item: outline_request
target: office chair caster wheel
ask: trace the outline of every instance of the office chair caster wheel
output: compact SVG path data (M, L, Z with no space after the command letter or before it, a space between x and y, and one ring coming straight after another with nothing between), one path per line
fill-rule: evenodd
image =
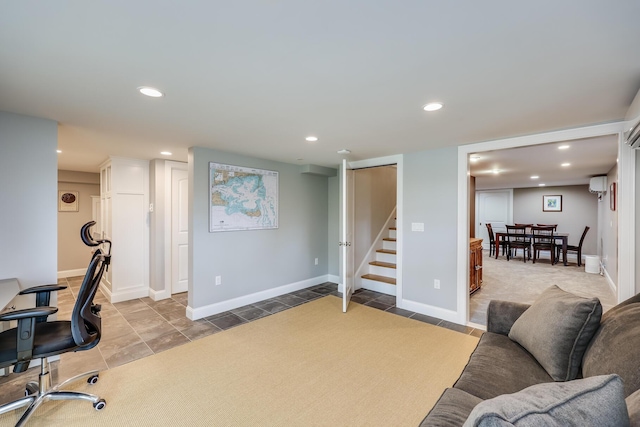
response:
M106 406L106 402L104 399L100 399L99 401L93 404L93 407L98 411L102 410Z
M87 380L88 383L93 385L94 384L98 382L99 376L98 375L94 375L90 377Z
M25 388L25 397L27 397L33 394L37 394L39 390L39 388L38 383L34 382L28 382Z

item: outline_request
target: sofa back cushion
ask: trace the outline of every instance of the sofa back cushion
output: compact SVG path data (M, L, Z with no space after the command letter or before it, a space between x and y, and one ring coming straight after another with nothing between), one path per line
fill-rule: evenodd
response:
M603 316L601 324L584 354L582 372L584 377L607 374L617 374L622 378L625 388L625 395L628 396L640 388L640 294L620 304L612 309Z
M544 291L536 300L514 323L509 333L509 338L518 343L534 356L540 364L555 381L566 381L574 379L578 376L584 352L599 326L602 313L602 307L598 298L583 298L565 291L554 285Z

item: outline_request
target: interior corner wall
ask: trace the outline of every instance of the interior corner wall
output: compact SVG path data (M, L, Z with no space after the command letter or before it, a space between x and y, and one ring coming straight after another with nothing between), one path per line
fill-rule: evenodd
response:
M58 173L58 191L78 191L78 211L72 211L58 212L58 249L58 272L63 273L62 278L71 275L82 275L78 270L86 270L91 258L91 249L84 244L80 238L80 230L83 225L93 219L92 204L91 196L100 196L99 184L78 182L83 178L75 179L69 176L69 171L58 171L67 173ZM99 181L99 174L95 172L94 177L87 181L93 182Z
M50 120L9 113L0 112L0 192L4 201L3 207L0 211L0 279L17 277L22 287L26 287L57 282L57 122Z
M539 224L558 224L557 232L569 233L569 244L577 245L586 225L590 228L583 244L582 255L598 255L598 249L598 201L596 195L589 192L588 185L572 185L570 186L536 187L528 188L517 188L513 190L513 217L514 223ZM543 195L562 195L562 212L543 212Z
M339 176L328 178L328 274L332 276L339 276L339 251L338 242L340 242L339 219L339 208L340 202L339 198L340 194L339 187Z
M300 166L193 146L189 151L189 219L190 246L189 293L189 307L196 309L284 286L312 280L325 281L328 270L328 178L300 173ZM267 230L209 232L210 191L209 186L209 162L214 162L275 171L279 172L279 228ZM215 276L221 276L221 285L215 286ZM316 257L319 261L318 265L313 264Z
M404 185L403 200L403 222L402 299L452 311L457 311L457 199L458 195L457 170L457 147L444 148L404 155L403 178ZM424 232L412 231L411 223L424 223ZM434 279L441 280L441 289L434 289Z
M150 280L149 286L152 291L160 291L164 290L165 284L165 211L164 207L165 203L165 165L166 161L162 159L154 159L150 161L149 172L150 194L150 203L154 205L154 209L150 216L150 270L149 274Z

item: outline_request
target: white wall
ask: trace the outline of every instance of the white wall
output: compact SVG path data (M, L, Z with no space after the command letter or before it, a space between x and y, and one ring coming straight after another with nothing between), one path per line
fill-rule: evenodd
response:
M373 243L396 205L397 179L397 169L392 166L381 166L372 168L354 170L354 264L356 268L361 264Z
M598 217L598 204L597 195L589 192L588 185L576 185L574 186L566 186L522 188L513 189L514 198L513 205L513 217L514 223L551 224L558 224L557 232L569 233L569 244L577 245L586 225L590 227L583 246L583 255L597 255ZM562 212L543 212L543 195L562 195Z
M23 287L53 283L57 281L57 125L55 121L8 113L0 112L0 194L3 200L3 205L0 211L0 278L17 278Z
M338 176L328 178L328 274L335 277L339 276L339 248L338 243L340 240L339 218L340 200L340 190L339 186L340 180Z
M615 211L610 210L610 200L611 194L610 190L611 184L618 181L618 169L616 164L607 174L607 192L602 198L598 205L598 215L600 222L599 227L599 233L601 249L601 259L608 276L617 288L618 277L618 214L617 205Z
M450 313L456 312L457 295L457 278L456 274L457 256L457 146L439 149L404 155L404 174L403 251L403 299L427 306L426 312L443 317L447 314L429 310L432 306ZM411 232L411 225L415 222L424 223L424 232ZM441 289L434 289L434 279L440 279Z
M300 173L300 166L197 147L192 147L189 151L190 248L189 287L189 314L197 318L268 297L274 293L283 293L294 287L306 287L326 281L328 268L328 178ZM214 162L279 171L279 229L209 233L209 209L210 201L209 178L209 162ZM214 286L215 276L221 276L222 282L220 286ZM314 258L319 258L319 265L314 264Z

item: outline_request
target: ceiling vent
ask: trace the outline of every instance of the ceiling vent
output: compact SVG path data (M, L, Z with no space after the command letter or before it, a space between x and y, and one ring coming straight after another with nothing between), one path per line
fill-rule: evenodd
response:
M629 131L625 133L625 141L631 148L638 149L640 148L640 121L638 121Z

